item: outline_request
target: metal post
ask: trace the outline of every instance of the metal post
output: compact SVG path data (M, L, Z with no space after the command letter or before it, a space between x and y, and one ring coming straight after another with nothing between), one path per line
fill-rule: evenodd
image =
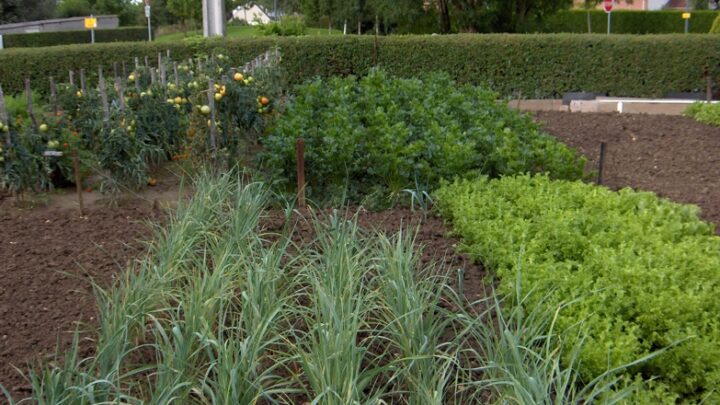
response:
M689 23L690 19L686 17L685 22L685 34L688 34L689 32ZM686 0L686 3L685 8L686 12L689 12L690 8L690 0Z
M612 17L611 19L612 14L612 10L611 12L607 13L608 18L607 19L608 23L607 28L607 34L610 35L611 33L611 23Z
M95 42L95 31L94 27L92 28L91 29L91 43L94 44ZM93 18L93 16L91 13L90 18Z
M223 0L203 0L203 32L205 37L214 36L225 36L224 2Z
M3 36L4 35L0 34L0 49L4 49L4 45Z
M145 13L145 16L147 20L148 32L148 41L151 42L152 40L151 16L151 7L147 1L144 9Z

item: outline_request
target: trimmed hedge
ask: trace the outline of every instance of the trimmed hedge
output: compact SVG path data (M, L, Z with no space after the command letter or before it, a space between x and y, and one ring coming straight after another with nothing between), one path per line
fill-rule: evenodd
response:
M95 72L98 65L111 66L114 61L131 61L133 56L156 55L158 51L171 50L174 58L185 58L197 52L221 51L240 64L276 45L281 48L284 66L292 83L300 83L317 76L326 77L334 75L365 75L377 60L379 66L390 74L402 77L416 77L431 71L445 71L457 82L486 85L505 96L521 94L526 98L553 98L569 91L603 92L615 96L658 97L670 92L697 91L705 89L704 69L708 67L715 76L720 73L720 43L714 35L651 35L645 36L611 35L536 34L530 35L493 34L489 35L465 34L442 36L394 36L378 38L376 49L374 38L367 36L281 37L162 43L123 43L65 46L41 49L10 49L0 53L0 83L8 93L22 91L24 76L32 77L40 91L46 91L48 75L65 78L69 69L83 68Z
M680 10L642 11L619 10L612 13L612 32L616 34L661 34L684 33L684 21L681 16L684 11ZM528 28L526 32L557 33L588 33L587 18L587 11L581 10L566 10L550 15L543 20L536 22ZM692 11L692 16L690 20L690 33L709 33L715 18L720 15L717 11L701 10ZM590 10L592 33L607 33L607 14L601 10Z
M23 34L9 34L3 36L4 43L4 47L9 48L40 47L73 44L83 44L90 43L91 38L91 34L89 30L71 30L73 31L46 32ZM95 42L114 42L147 41L147 27L123 27L114 29L101 29L95 30Z

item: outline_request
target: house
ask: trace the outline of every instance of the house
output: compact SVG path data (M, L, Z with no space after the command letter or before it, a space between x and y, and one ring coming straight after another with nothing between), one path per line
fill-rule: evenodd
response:
M232 11L232 20L239 21L244 21L250 25L256 25L267 24L275 19L272 13L269 12L259 5L252 3L239 6Z
M634 0L631 4L623 0L614 0L614 10L651 10L674 9L685 9L688 2L692 5L693 1L691 0ZM581 7L585 4L585 0L575 0L575 7ZM712 8L717 5L715 0L709 0L708 5ZM602 8L602 2L599 3L598 8Z

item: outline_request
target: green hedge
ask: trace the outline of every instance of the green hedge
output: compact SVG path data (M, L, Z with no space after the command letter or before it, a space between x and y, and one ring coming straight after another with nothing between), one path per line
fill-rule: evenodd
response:
M4 44L5 48L41 47L72 44L79 44L90 43L91 39L91 34L89 30L75 30L71 31L49 32L22 34L8 34L3 36ZM101 29L95 30L95 42L117 42L140 41L147 41L147 27L123 27L114 29Z
M612 12L612 32L618 34L661 34L684 33L684 21L682 17L683 10L641 11L634 11L625 10ZM528 28L527 32L556 33L588 33L587 12L583 10L561 11L533 24ZM709 33L714 20L719 15L718 11L693 11L690 23L690 33ZM607 14L601 10L590 10L592 33L607 33Z
M579 182L553 181L543 176L521 176L490 180L460 181L439 190L436 200L442 212L452 220L455 230L462 238L464 248L500 276L500 290L515 297L519 280L523 294L530 294L523 303L529 311L544 310L553 314L561 305L555 325L569 348L581 341L583 345L579 353L565 353L568 364L572 356L579 354L579 370L587 382L611 368L632 362L660 349L680 343L657 358L626 371L629 377L639 375L646 380L657 378L652 385L654 393L644 392L645 400L628 400L633 404L661 404L720 403L720 299L720 238L714 235L714 226L698 219L698 207L679 204L658 198L654 194L623 189L619 192ZM578 333L578 327L583 328L585 337Z
M176 58L186 58L197 51L208 52L218 48L239 63L250 59L276 44L282 49L283 63L292 83L300 83L317 76L366 74L377 58L378 65L391 74L403 77L415 77L430 71L444 71L460 83L485 84L504 96L521 94L526 98L555 98L568 91L606 92L614 96L663 96L670 92L703 90L705 86L703 71L707 65L717 76L720 62L720 42L715 35L650 35L646 36L612 35L535 34L529 35L493 34L489 35L465 34L444 36L393 36L379 38L376 49L373 37L361 36L292 37L214 40L206 42L126 43L65 46L40 49L10 49L0 53L0 84L10 93L22 90L23 77L30 76L43 91L47 85L47 76L66 77L68 69L84 68L93 71L100 65L110 66L113 61L131 61L133 56L156 55L159 50L171 49Z

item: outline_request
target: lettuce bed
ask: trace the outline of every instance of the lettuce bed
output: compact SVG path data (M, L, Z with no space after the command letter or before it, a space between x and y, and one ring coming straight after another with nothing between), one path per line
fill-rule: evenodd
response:
M558 326L568 340L579 339L575 328L581 324L587 334L581 354L581 371L585 378L597 376L610 367L626 364L647 354L679 342L676 346L650 361L628 371L629 376L658 379L652 383L654 392L646 392L646 400L673 403L677 401L719 403L720 394L714 391L720 384L720 238L714 235L714 226L698 219L698 207L669 202L649 193L626 189L618 192L580 182L554 181L546 177L526 175L499 179L461 180L443 187L436 193L440 211L453 222L455 231L463 238L464 248L496 272L503 293L512 293L519 275L523 290L532 292L528 307L544 305L555 307L572 302L559 312Z

